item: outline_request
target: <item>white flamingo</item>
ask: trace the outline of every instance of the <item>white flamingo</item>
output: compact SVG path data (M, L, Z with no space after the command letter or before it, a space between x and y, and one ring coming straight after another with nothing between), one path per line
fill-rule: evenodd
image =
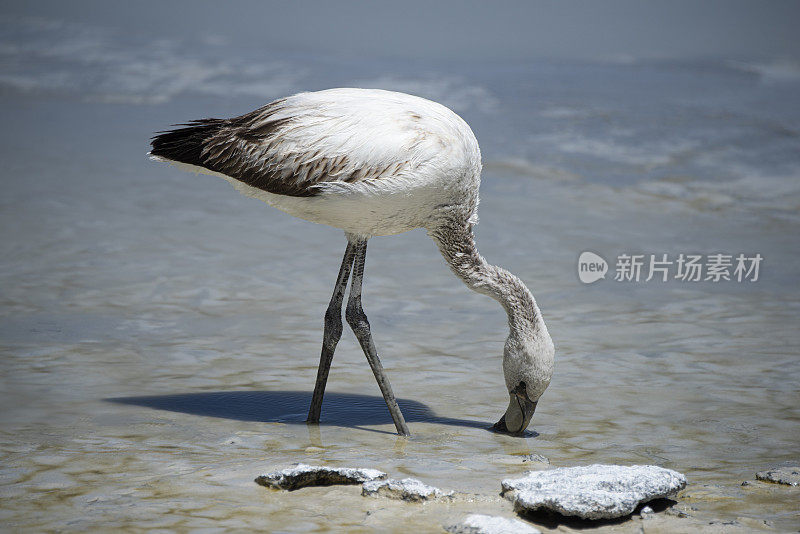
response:
M503 368L510 401L504 416L491 428L498 431L520 435L528 425L539 400L551 380L555 349L535 300L525 285L510 272L487 263L477 250L471 229L477 217L481 164L479 145L469 126L451 110L435 102L402 93L379 90L344 88L298 94L277 100L250 113L231 119L201 119L154 136L150 156L196 172L221 176L241 192L302 219L343 229L348 242L331 301L326 312L321 360L307 421L318 423L324 391L334 351L342 332L341 309L347 284L352 274L351 288L345 314L371 366L399 434L410 434L378 357L361 301L362 279L368 238L374 236L391 235L422 227L435 242L454 273L470 288L500 301L506 311L510 331L504 347Z

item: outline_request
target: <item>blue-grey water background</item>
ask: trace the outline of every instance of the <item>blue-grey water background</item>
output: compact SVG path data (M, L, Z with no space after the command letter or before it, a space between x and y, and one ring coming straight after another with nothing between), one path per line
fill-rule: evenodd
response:
M686 473L691 483L680 499L701 520L739 521L740 525L796 529L800 522L796 491L752 481L757 470L799 460L800 380L798 317L800 310L800 68L794 60L640 59L382 59L291 50L268 53L213 35L155 39L99 25L17 15L0 19L0 152L3 161L0 221L0 496L0 518L7 529L265 528L288 531L434 528L471 510L511 514L500 500L419 509L364 499L356 491L271 494L251 482L258 473L298 461L374 467L452 489L496 497L500 478L526 471L525 454L544 454L556 466L603 462L659 464ZM523 440L485 432L506 405L501 360L506 318L496 302L468 291L449 271L423 230L370 241L363 298L376 343L415 436L397 439L365 360L349 331L338 346L320 428L303 425L318 360L322 321L345 242L339 230L306 223L239 195L224 181L150 162L145 155L152 132L195 118L235 116L289 93L339 86L374 87L408 92L449 105L471 125L482 147L484 167L477 241L483 254L529 283L557 346L556 373L532 423L533 434ZM762 254L758 282L579 282L577 256L586 249L612 260L620 254Z

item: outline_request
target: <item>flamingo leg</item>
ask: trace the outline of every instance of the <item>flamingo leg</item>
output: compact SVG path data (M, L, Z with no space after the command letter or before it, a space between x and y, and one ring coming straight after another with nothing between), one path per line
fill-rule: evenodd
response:
M356 240L355 245L355 254L350 293L345 314L347 322L351 327L359 342L369 363L399 434L405 436L410 435L410 432L402 414L377 354L376 348L371 335L369 322L362 308L361 299L362 281L364 269L367 245L367 240Z
M341 337L343 328L341 314L344 295L353 264L356 249L356 245L350 241L348 241L331 300L325 315L323 341L319 366L313 395L307 419L308 423L318 423L320 416L324 393L335 349Z

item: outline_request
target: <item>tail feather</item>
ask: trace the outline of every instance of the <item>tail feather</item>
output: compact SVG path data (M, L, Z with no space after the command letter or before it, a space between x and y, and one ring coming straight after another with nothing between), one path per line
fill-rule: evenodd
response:
M226 121L222 119L199 119L183 125L178 125L184 127L160 132L151 139L151 156L202 167L206 166L201 155L206 141L217 133L223 126Z

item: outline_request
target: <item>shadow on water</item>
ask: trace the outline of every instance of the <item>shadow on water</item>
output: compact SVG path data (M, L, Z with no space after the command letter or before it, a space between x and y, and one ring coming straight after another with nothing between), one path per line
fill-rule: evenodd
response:
M638 505L633 514L617 518L609 519L598 519L592 520L566 516L553 512L542 511L540 512L523 512L522 517L538 526L542 526L551 529L555 529L559 527L564 526L574 530L590 530L605 526L619 525L628 522L635 516L639 515L644 507L648 506L652 509L654 513L660 513L677 504L677 501L666 498L660 498Z
M291 391L223 391L213 392L110 398L104 400L115 403L147 407L162 410L245 421L295 423L304 423L311 400L311 392ZM393 423L382 397L348 393L326 392L322 409L321 424L351 427L359 427ZM398 399L399 405L408 423L422 422L485 429L492 426L487 422L437 416L427 405L414 400Z

